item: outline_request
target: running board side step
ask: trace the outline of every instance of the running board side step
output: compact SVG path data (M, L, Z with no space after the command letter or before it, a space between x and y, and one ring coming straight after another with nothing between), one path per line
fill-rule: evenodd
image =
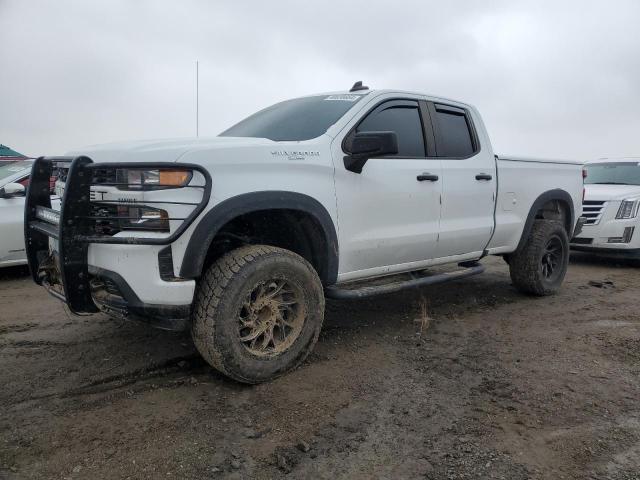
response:
M415 278L404 281L398 281L386 284L352 289L330 286L324 289L326 297L334 299L360 299L382 294L394 293L399 291L413 288L417 288L429 285L444 283L479 274L485 272L485 267L477 262L466 262L459 265L465 268L460 270Z

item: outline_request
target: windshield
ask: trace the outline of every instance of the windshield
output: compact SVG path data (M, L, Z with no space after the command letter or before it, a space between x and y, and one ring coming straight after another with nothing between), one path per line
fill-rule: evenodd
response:
M256 113L221 133L220 136L265 138L275 141L301 141L315 138L323 134L363 97L363 95L341 94L343 95L327 95L307 97L289 100L274 105Z
M640 185L640 162L612 162L610 163L603 163L591 164L586 166L587 174L585 181L586 184L603 184L636 185Z
M5 180L14 175L24 170L27 173L29 171L24 169L30 168L33 162L21 160L22 161L0 161L0 184L3 184Z

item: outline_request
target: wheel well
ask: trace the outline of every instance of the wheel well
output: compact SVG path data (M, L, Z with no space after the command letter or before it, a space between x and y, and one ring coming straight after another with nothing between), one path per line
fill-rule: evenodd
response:
M269 209L249 212L238 216L229 221L220 228L211 242L204 261L204 268L206 268L227 252L244 245L252 245L263 244L283 248L294 252L309 262L317 272L324 285L328 282L330 273L328 264L329 244L322 227L315 217L307 212L289 209Z
M542 207L537 210L535 214L535 219L544 219L561 221L565 227L568 235L571 235L572 231L571 218L571 211L569 206L564 200L555 199L546 202Z
M523 229L516 251L523 248L531 232L533 224L536 219L544 219L561 221L563 224L568 236L571 237L573 233L574 220L573 199L566 191L559 189L555 189L544 193L535 200L530 210Z

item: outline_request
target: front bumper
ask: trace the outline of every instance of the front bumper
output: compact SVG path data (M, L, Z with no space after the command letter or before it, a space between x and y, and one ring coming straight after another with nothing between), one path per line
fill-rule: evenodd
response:
M117 273L94 266L89 266L88 271L90 278L90 286L92 294L92 299L99 310L114 317L137 320L148 323L157 328L174 331L182 331L187 329L190 312L190 305L170 305L145 303L140 299L125 279Z
M621 258L638 258L640 250L640 223L638 218L620 219L616 218L619 209L620 201L612 200L590 200L585 203L585 208L592 209L588 211L589 221L583 227L582 231L574 235L570 243L571 249L575 251L591 252L603 256Z
M72 313L81 314L102 311L122 317L150 320L160 328L181 329L189 316L190 304L156 304L141 300L131 286L131 281L143 282L148 294L150 289L166 286L168 292L193 288L179 278L174 277L170 246L189 226L208 204L211 186L209 173L200 166L172 163L95 163L87 157L41 157L34 162L25 204L25 243L28 262L34 282L43 286L53 295L67 304ZM192 207L191 213L167 235L143 237L140 232L123 235L105 235L96 231L96 218L90 210L93 203L91 189L95 171L123 168L176 168L177 166L191 169L201 174L202 184L185 186L202 192L200 202L181 203ZM59 212L52 210L49 193L49 179L54 169L63 165L69 169ZM130 274L128 281L116 271L128 262ZM117 205L131 205L131 200L102 200L102 203L110 202ZM153 276L146 273L152 264L158 276L155 286ZM147 203L177 203L166 201L141 201L140 205Z
M616 224L586 226L582 233L571 239L570 248L575 251L590 252L603 256L619 258L640 258L640 241L637 236L640 234L632 223L627 221Z

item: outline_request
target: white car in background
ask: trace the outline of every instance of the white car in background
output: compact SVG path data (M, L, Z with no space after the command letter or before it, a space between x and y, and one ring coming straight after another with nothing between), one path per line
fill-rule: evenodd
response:
M640 258L640 232L638 214L640 203L640 157L634 158L602 159L586 163L585 194L583 205L583 215L586 219L582 232L571 240L572 249L619 257Z
M25 191L29 178L33 161L20 159L15 161L0 161L0 267L27 264L24 241L24 213Z

